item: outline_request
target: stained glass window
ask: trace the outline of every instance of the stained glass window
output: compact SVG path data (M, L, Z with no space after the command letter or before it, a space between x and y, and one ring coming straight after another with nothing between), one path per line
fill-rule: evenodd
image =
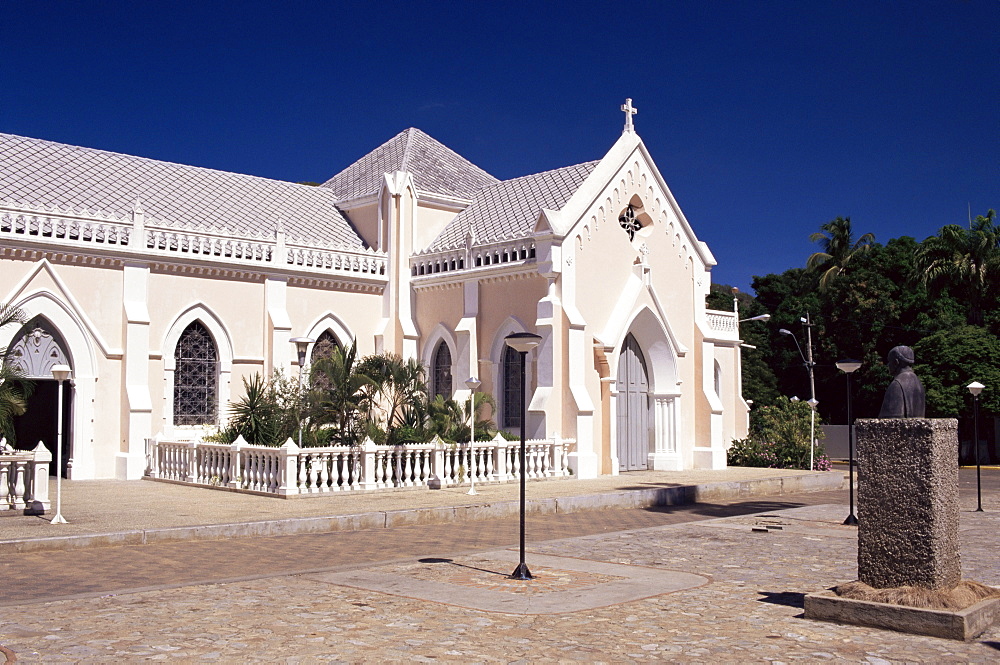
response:
M446 343L443 341L439 343L433 358L434 395L442 395L445 399L450 399L452 395L452 379L451 368L452 360L450 350Z
M174 425L192 425L215 424L217 416L218 388L218 376L219 366L217 349L211 334L199 321L193 321L182 333L175 350L174 393Z
M330 330L325 330L318 338L313 347L310 359L310 363L315 366L318 360L331 358L336 350L341 350L341 347L337 339ZM331 388L330 378L324 371L317 371L310 374L313 387L325 390Z
M521 385L521 354L510 347L506 345L503 357L502 366L502 393L503 397L502 428L519 428L521 423L521 404L522 400Z

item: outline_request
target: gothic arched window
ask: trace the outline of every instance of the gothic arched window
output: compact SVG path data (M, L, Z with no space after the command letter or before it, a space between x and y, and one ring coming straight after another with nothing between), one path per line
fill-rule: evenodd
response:
M318 338L313 347L310 358L310 362L311 366L315 367L318 361L332 358L336 351L342 351L342 348L338 340L330 330L325 330ZM331 388L331 383L327 374L321 370L310 372L312 387L325 390Z
M452 395L452 378L451 369L452 359L450 350L446 342L441 341L438 346L434 354L432 362L433 380L433 389L434 395L441 395L446 399L450 399Z
M195 425L214 424L217 419L218 388L219 372L218 352L212 336L201 322L195 320L184 330L179 339L174 353L175 363L174 379L173 416L175 425Z
M523 399L521 388L521 367L522 361L521 354L509 346L505 346L502 363L502 428L509 428L521 427L521 403Z

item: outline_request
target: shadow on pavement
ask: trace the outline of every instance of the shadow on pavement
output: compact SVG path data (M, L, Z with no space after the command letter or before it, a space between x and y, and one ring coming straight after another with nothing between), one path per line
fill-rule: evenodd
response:
M799 609L804 609L804 600L805 594L798 592L771 592L761 591L759 592L763 597L758 599L758 602L787 606Z
M1000 651L1000 642L994 641L984 641L980 643L996 650Z
M685 512L708 517L727 517L782 510L800 507L808 505L800 502L765 500L752 500L743 502L720 504L702 503L679 505L656 506L645 508L648 512L671 513Z

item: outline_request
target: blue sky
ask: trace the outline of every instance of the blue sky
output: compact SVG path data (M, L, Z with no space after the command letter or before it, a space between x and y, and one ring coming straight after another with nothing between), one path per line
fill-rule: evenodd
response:
M639 110L634 123L695 230L719 260L713 280L747 289L753 276L802 266L814 248L807 236L836 215L851 216L858 233L873 232L879 241L908 234L920 240L946 225L1000 206L1000 3L995 0L784 2L544 2L540 3L167 1L107 2L4 0L0 20L1 131L159 159L292 181L322 181L406 127L417 126L502 180L601 157L619 136L624 118L618 107L630 96Z

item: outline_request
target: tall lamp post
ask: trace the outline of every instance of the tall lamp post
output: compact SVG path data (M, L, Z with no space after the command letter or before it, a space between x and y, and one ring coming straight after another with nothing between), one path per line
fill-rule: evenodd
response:
M525 332L520 332L505 336L505 344L520 354L520 462L519 466L520 480L520 557L518 566L511 575L511 579L526 580L533 579L525 561L525 517L526 471L525 459L526 439L526 357L528 352L536 348L542 339L539 335Z
M298 388L299 400L302 401L303 376L308 346L314 342L314 339L307 337L296 337L289 339L291 343L295 344L298 360L299 367ZM302 448L302 440L303 432L301 412L300 410L299 420L298 447Z
M56 513L50 524L66 524L67 520L61 515L61 487L62 465L63 433L63 382L70 378L72 371L68 365L60 364L52 367L52 376L58 383L57 412L56 472Z
M849 525L856 525L858 521L855 515L854 486L854 470L855 464L854 441L854 432L852 416L852 401L851 374L861 367L862 363L855 360L843 360L836 363L837 368L846 373L847 377L847 416L849 447L849 486L850 508L849 515L842 524Z
M979 409L978 402L979 396L985 386L975 380L967 386L974 399L974 438L973 443L975 450L975 454L977 473L977 512L982 512L981 483L981 471L980 448L978 436L979 416Z
M818 402L815 395L814 368L815 364L813 361L811 338L811 329L812 325L808 314L800 319L805 324L807 329L808 355L803 354L802 349L793 333L789 330L783 328L778 330L780 334L792 337L793 340L807 370L810 382L810 398L809 402L811 409L810 442L810 470L813 470L813 452L815 445L815 413Z
M470 425L469 460L471 487L467 494L474 495L478 494L475 488L476 467L474 457L475 454L473 448L475 440L475 426L476 416L475 399L476 393L482 382L475 377L471 377L464 382L470 391Z

